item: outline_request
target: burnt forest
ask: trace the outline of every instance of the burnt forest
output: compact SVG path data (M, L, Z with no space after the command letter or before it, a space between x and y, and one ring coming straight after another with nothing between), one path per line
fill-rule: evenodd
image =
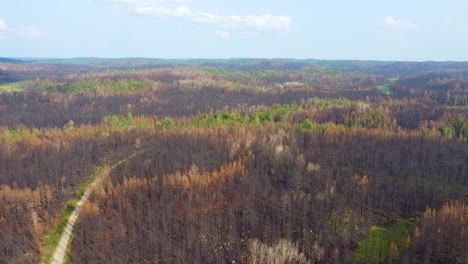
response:
M376 263L468 263L468 62L343 61L280 59L116 59L80 58L48 60L0 59L0 263Z

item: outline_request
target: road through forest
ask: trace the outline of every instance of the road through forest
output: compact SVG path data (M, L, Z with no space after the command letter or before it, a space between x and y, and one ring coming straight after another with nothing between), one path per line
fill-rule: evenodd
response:
M68 221L65 228L63 233L53 255L51 263L54 264L63 264L64 262L68 245L70 242L74 226L75 223L80 213L83 204L87 202L90 196L93 191L102 181L102 176L98 176L88 187L83 195L77 204ZM136 156L146 151L147 150L141 150L115 163L111 166L111 170L115 169L115 168Z

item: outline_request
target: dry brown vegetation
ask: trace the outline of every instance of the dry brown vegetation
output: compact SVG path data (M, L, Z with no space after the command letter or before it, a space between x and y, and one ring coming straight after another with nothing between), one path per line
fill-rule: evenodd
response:
M28 80L14 85L25 92L0 94L0 263L36 263L50 251L46 237L61 224L97 167L125 158L137 148L147 151L113 170L83 209L70 250L70 258L73 263L330 263L365 262L356 257L362 243L379 227L390 228L400 221L407 221L403 239L388 239L371 249L376 252L360 252L367 262L436 263L466 263L468 160L467 76L463 71L416 73L389 82L383 74L363 74L339 72L319 67L289 70L264 70L244 71L202 67L178 67L151 69L108 71L87 66L59 66L52 64L0 64L0 80ZM383 85L392 93L387 95L378 89Z

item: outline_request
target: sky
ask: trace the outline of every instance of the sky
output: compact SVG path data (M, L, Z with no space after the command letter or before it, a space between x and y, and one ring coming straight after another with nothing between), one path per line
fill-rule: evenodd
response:
M364 0L236 0L27 0L0 0L0 57L39 57L46 58L98 57L111 58L131 57L172 58L292 58L422 61L434 60L441 61L468 61L468 0L398 0L386 1Z

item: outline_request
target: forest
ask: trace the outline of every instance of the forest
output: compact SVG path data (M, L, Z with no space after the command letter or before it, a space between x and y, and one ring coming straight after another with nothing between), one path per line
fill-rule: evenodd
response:
M78 58L62 60L24 60L0 59L0 263L52 263L52 257L72 213L94 180L101 179L81 209L67 251L65 263L468 263L468 64L464 62L394 62L297 60L289 59L176 60L131 58L127 59Z

